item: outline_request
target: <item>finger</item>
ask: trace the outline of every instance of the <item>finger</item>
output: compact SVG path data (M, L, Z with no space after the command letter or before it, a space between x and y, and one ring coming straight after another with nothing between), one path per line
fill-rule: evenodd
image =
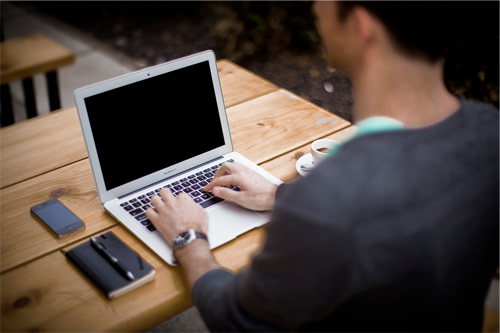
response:
M241 193L225 187L215 187L212 192L212 194L220 198L238 203L238 199L241 194Z
M147 217L151 222L156 223L157 219L159 218L159 214L151 207L149 207L146 211L145 213Z
M175 198L172 192L167 188L162 188L159 192L163 201L167 206L171 206L173 203Z
M165 204L161 197L155 195L150 198L151 204L152 204L154 208L157 212L164 209L164 204Z
M169 196L173 196L173 195L169 188L162 188L159 193L159 194L163 199Z
M235 163L231 163L225 162L219 168L214 175L214 179L215 178L229 174L233 173L236 170L234 169Z
M203 190L206 192L208 192L214 188L215 187L219 186L238 185L234 183L236 182L236 176L232 174L228 174L217 178L214 178L209 184L205 186Z

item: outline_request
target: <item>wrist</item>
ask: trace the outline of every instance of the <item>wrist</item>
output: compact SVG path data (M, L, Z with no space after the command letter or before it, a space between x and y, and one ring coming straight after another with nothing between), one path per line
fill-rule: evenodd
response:
M202 239L195 239L187 245L181 248L177 248L174 252L175 257L179 263L179 264L183 265L183 263L190 262L194 262L198 261L203 258L212 257L210 246L208 242Z

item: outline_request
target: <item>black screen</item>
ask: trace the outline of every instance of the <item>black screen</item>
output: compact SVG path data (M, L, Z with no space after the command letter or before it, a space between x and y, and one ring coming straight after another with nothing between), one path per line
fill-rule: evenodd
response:
M84 99L106 187L109 190L197 155L224 145L224 141L217 103L208 61L200 63L102 93Z

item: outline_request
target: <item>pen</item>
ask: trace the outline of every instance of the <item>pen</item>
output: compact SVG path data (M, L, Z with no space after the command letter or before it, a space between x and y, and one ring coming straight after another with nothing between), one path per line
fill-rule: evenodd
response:
M93 237L91 237L90 240L93 247L120 273L126 278L130 280L134 280L135 278L133 274L124 267L121 264L116 257L115 257L98 241Z

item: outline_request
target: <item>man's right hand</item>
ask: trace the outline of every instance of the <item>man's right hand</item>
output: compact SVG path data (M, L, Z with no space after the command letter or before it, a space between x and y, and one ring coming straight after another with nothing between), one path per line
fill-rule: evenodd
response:
M212 194L223 199L234 202L246 208L259 211L271 210L274 204L275 195L278 185L268 180L256 172L237 162L225 162L218 170L215 174L212 182L205 186L204 191L208 192L212 190ZM224 186L234 185L239 187L241 191L235 191Z

